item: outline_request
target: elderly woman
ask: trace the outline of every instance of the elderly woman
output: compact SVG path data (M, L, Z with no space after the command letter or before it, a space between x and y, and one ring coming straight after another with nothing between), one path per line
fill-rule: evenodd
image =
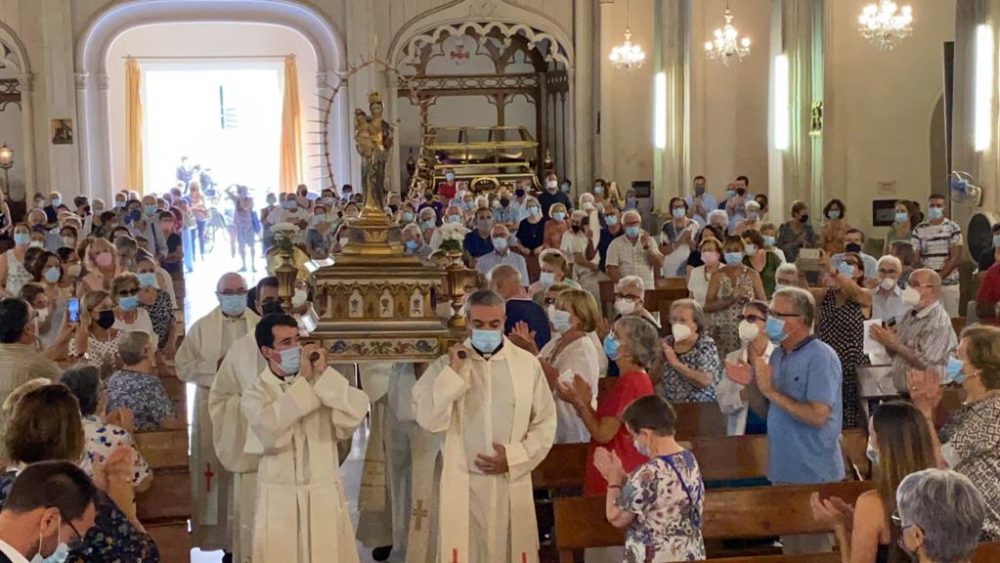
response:
M543 228L544 247L547 249L557 249L561 248L563 235L570 230L569 214L565 205L561 203L553 203L549 210L549 214L550 220L546 222Z
M79 292L81 297L87 292L97 290L108 290L114 277L120 272L117 251L114 245L105 239L94 239L88 246L84 257L84 261L87 273L82 279L79 285Z
M65 371L60 378L60 382L71 390L78 402L82 418L85 437L85 455L82 466L89 475L93 475L94 464L104 464L114 449L124 447L133 451L135 462L131 481L137 492L142 492L150 488L153 478L153 474L148 464L139 452L129 431L118 424L113 424L112 421L129 426L131 422L131 413L121 409L112 413L106 413L106 393L98 370L95 366L81 365Z
M738 329L742 346L725 357L724 369L725 375L717 385L716 394L720 409L727 417L727 435L766 434L766 418L759 416L749 406L747 387L753 383L753 366L756 359L760 358L767 363L775 347L765 332L765 326L768 316L768 303L763 301L752 301L743 308Z
M704 314L701 307L692 299L681 299L672 303L670 310L671 335L664 339L661 344L663 355L663 371L655 386L657 394L670 402L702 402L715 401L716 397L715 389L722 376L722 367L718 350L714 340L706 334Z
M843 402L843 428L857 428L863 420L858 377L858 368L869 363L868 357L864 350L864 322L871 318L872 297L870 291L864 287L864 262L858 254L846 252L837 268L831 268L829 256L821 250L821 266L826 273L827 287L810 289L818 305L818 315L816 323L816 336L835 350L840 359L843 372L842 394Z
M140 308L139 294L141 289L140 283L136 274L126 272L115 277L112 282L110 294L115 303L115 321L114 328L122 332L136 330L148 332L151 336L156 336L149 313L146 309Z
M776 225L772 223L764 223L760 225L760 232L762 237L764 249L776 255L780 259L781 263L785 263L786 259L783 251L776 246L778 229Z
M111 375L107 380L107 410L113 410L120 407L124 407L133 413L135 428L140 431L158 429L164 420L175 415L174 408L159 378L153 374L155 347L149 333L133 330L124 334L117 348L122 362L122 368Z
M765 246L765 242L760 232L754 229L746 229L742 234L745 250L744 264L757 272L761 279L765 293L768 298L772 295L775 289L776 281L775 277L778 267L782 264L782 260L774 253L767 250Z
M575 281L568 277L571 271L571 266L562 252L557 249L544 249L539 257L540 269L539 280L530 285L528 291L538 301L537 295L549 287L556 284L564 284L573 288L580 288L579 284Z
M762 223L760 219L762 214L761 209L761 205L756 201L752 200L747 202L745 206L746 218L736 223L733 230L733 234L737 236L743 236L746 231L751 230L759 231Z
M942 400L940 377L936 370L909 372L908 381L912 400L925 416L934 436L936 456L939 467L953 469L967 476L983 494L987 505L987 514L981 537L983 541L1000 541L1000 454L997 447L1000 430L1000 328L990 326L978 325L963 329L955 356L947 364L945 380L960 384L965 392L965 403L953 413L949 421L935 434L933 423L935 410Z
M802 287L802 281L797 266L793 263L785 263L777 268L775 275L775 292L786 287Z
M89 291L81 300L81 319L73 339L68 344L68 356L72 359L86 358L89 362L100 367L103 373L108 373L115 367L117 360L120 331L114 328L115 320L114 302L105 290Z
M910 475L903 479L896 493L896 503L898 507L898 519L894 521L902 530L902 547L919 563L970 563L978 545L979 536L990 506L973 482L958 472L927 469Z
M656 318L644 307L645 285L644 281L639 276L625 276L615 284L614 293L615 300L613 306L615 313L614 320L632 316L638 317L649 323L658 333L660 325ZM598 336L603 339L610 332L610 328L605 321L603 327L598 327ZM609 375L615 375L617 371L613 373L609 370Z
M85 450L85 437L78 404L69 389L62 385L46 385L27 393L17 402L4 439L13 469L0 477L0 508L5 503L16 475L28 464L43 461L58 460L76 463L82 458ZM135 514L132 480L133 461L130 449L115 450L106 462L95 467L94 482L101 490L96 505L95 525L80 538L66 538L66 544L73 544L65 560L76 562L143 561L159 561L159 555L155 542L143 529Z
M13 228L13 237L15 246L0 256L0 297L15 297L20 291L21 287L32 280L31 274L26 267L25 257L31 240L29 227L22 223L16 223Z
M146 311L150 319L153 332L157 338L157 345L158 351L164 358L173 358L176 351L176 327L174 311L169 292L160 288L156 270L156 264L151 258L144 256L138 260L136 276L140 282L139 303L141 310Z
M685 274L687 262L694 244L693 240L698 230L698 224L688 217L688 204L682 197L672 197L669 203L671 214L670 220L662 224L659 243L659 249L664 258L663 260L662 273L664 277L673 278L681 277Z
M621 416L627 406L640 397L653 394L653 388L647 372L656 359L657 332L649 323L637 317L626 317L615 322L611 332L604 340L604 353L619 366L621 373L607 396L599 399L596 410L593 406L593 397L588 384L582 377L574 376L573 382L558 382L556 389L558 398L572 405L591 437L584 479L584 495L603 495L607 488L607 483L594 465L594 455L598 447L603 447L621 459L624 471L631 472L648 458L636 450L632 437L622 421Z
M803 202L797 201L792 204L790 219L780 225L776 243L777 248L781 249L787 262L795 262L801 248L816 248L817 242L817 236L809 221L810 217L808 206Z
M325 205L317 204L314 208L314 212L310 219L309 226L306 232L306 247L312 259L319 260L329 258L331 250L335 244L336 226L336 214L329 211Z
M545 228L548 219L543 218L541 205L536 198L526 198L525 207L528 216L519 223L515 234L517 243L514 249L525 256L539 255L543 248Z
M810 502L815 519L831 527L838 539L842 563L905 561L906 557L899 547L900 528L892 522L892 517L896 511L896 490L905 476L934 466L934 454L930 434L919 410L910 403L902 401L891 401L880 405L875 411L869 423L869 438L867 454L872 464L875 489L861 494L852 510L843 500L836 497L821 499L818 492L811 495Z
M579 376L587 384L591 398L591 408L597 408L600 345L593 336L600 315L594 298L588 292L578 289L568 289L559 293L549 314L554 336L538 354L544 372L551 388L555 390L559 382L569 383ZM557 417L557 428L554 443L578 443L591 441L588 431L572 404L557 397L556 403Z
M762 300L766 298L761 278L752 268L743 264L745 249L743 239L736 237L729 237L723 245L724 265L711 276L705 302L705 311L712 314L712 323L721 355L725 356L741 346L738 333L739 314L745 304L754 299Z

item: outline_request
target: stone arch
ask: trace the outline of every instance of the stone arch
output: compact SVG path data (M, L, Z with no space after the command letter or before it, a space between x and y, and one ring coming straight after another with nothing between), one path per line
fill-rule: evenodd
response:
M12 28L0 20L0 42L7 47L12 54L18 71L17 77L21 94L22 134L21 139L23 146L19 147L24 171L25 195L25 201L29 201L34 194L36 180L34 131L33 90L33 74L26 48L22 41Z
M227 0L120 0L91 17L77 41L75 52L75 65L79 130L78 134L81 166L82 192L97 196L108 196L110 189L110 135L108 130L107 75L107 53L114 40L126 31L143 25L202 22L253 23L274 25L287 28L303 36L315 51L317 63L316 87L318 93L328 95L339 80L336 75L346 68L346 46L343 35L331 21L310 5L298 0L244 0L238 3ZM331 129L344 132L332 140L329 149L334 171L342 177L349 163L347 130L349 121L347 96L340 96L331 115Z

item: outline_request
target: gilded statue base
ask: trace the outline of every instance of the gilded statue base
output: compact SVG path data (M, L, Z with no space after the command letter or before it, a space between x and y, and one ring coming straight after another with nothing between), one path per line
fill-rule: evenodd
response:
M449 302L450 298L444 292L444 279L440 269L421 265L418 260L411 264L402 264L384 259L368 264L352 264L345 256L337 256L333 264L311 264L318 309L322 312L316 329L308 340L321 343L326 349L331 362L386 361L407 361L430 362L445 353L450 343L464 338L464 331L452 331L437 313L438 302ZM369 255L364 261L372 260Z

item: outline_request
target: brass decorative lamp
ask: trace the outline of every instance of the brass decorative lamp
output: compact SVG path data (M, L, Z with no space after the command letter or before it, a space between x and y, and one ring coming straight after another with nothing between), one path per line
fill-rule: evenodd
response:
M14 151L5 144L0 144L0 170L3 170L4 174L4 194L8 197L10 192L9 175L9 171L12 167L14 163Z

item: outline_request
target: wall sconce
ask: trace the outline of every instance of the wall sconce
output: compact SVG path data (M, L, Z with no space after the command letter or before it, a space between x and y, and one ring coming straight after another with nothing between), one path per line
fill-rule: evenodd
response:
M4 173L4 187L5 195L9 196L10 189L9 180L9 171L12 167L14 163L14 151L5 144L0 144L0 169L2 169Z

